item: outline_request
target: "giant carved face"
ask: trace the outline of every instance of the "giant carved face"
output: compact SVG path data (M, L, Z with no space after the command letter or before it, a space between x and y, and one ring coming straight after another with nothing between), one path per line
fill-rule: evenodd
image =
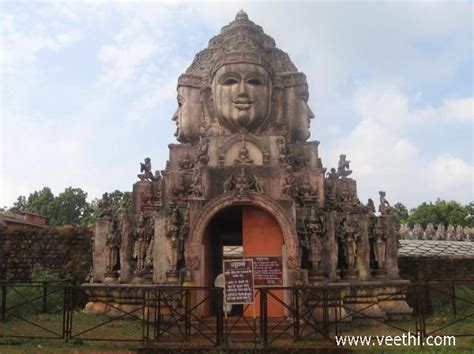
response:
M218 69L212 82L213 97L215 105L216 113L217 118L222 125L234 132L244 128L250 131L262 125L269 115L271 98L271 80L267 71L262 67L256 64L242 63L237 64L227 64Z
M200 90L193 87L185 86L179 86L177 92L178 107L172 118L172 120L176 122L177 128L175 134L178 141L185 143L192 143L197 140L201 121L202 111L200 103Z
M290 141L306 141L310 136L310 120L315 117L308 104L308 90L307 85L301 85L288 88L286 93L288 128L290 136Z

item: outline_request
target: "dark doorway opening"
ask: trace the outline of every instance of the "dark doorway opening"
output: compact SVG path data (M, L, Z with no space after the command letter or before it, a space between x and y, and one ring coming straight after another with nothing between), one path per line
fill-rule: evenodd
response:
M242 258L242 251L243 247L242 238L243 225L242 220L242 206L236 206L224 209L217 214L208 225L208 235L212 252L212 267L210 285L215 285L215 281L218 275L222 273L222 264L223 260L231 259ZM229 315L235 316L243 314L243 305L233 305ZM215 304L212 312L216 313ZM217 300L213 302L217 305Z

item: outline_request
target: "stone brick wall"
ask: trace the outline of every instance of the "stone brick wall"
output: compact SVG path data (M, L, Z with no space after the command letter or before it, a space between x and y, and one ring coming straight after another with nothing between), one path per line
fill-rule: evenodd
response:
M399 267L401 277L412 281L419 280L425 281L442 280L474 280L474 257L461 257L457 258L453 257L399 257Z
M42 229L23 228L12 231L0 230L0 279L18 282L28 282L36 271L43 269L49 269L63 276L69 273L77 282L84 282L92 263L91 252L91 246L92 230L88 228L82 228L66 226Z

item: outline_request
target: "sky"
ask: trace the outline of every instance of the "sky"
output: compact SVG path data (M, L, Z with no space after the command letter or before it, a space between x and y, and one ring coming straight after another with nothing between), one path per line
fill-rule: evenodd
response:
M335 167L341 152L350 160L360 199L377 198L379 190L385 190L390 203L401 202L411 208L438 198L468 203L474 200L473 182L474 170L473 145L474 123L473 74L473 4L469 2L238 2L189 2L99 1L37 2L1 1L0 87L1 103L0 146L1 168L0 206L11 206L18 197L49 186L56 195L71 185L86 190L90 201L108 190L131 190L143 158L150 156L154 169L163 169L168 158L168 144L176 142L174 136L175 125L171 118L176 108L176 79L191 63L196 53L206 47L208 41L242 9L275 40L278 47L288 53L298 69L307 75L310 94L309 104L316 116L311 123L311 140L320 140L319 151L324 167Z

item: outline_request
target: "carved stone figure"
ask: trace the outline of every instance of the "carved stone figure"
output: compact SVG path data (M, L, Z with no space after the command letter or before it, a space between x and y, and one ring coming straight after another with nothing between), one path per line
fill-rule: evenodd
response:
M99 210L98 218L106 218L106 217L110 218L112 215L112 211L111 202L108 193L104 193L101 200L100 200L98 204Z
M251 63L231 63L222 65L215 73L212 82L213 99L215 104L216 114L219 123L228 129L233 133L244 131L253 131L262 125L268 117L270 111L271 93L271 79L267 70L259 65Z
M107 239L105 246L106 272L106 277L113 277L113 278L117 277L117 268L119 260L118 258L118 254L120 246L115 233L111 233Z
M326 177L329 180L336 180L338 176L337 172L335 168L331 168L329 172L327 172Z
M286 174L284 180L282 191L283 196L288 196L286 197L294 198L297 196L297 192L296 179L294 174L293 169L291 166L287 166L286 170Z
M352 170L349 170L349 167L350 161L346 160L346 155L342 154L341 153L340 158L338 163L337 176L338 177L342 177L344 178L348 176L352 173Z
M207 138L202 138L200 141L198 148L196 159L196 164L206 165L208 163L209 159L208 153L209 145L209 139Z
M159 207L162 205L162 190L163 184L162 175L161 175L159 170L155 170L154 180L152 186L152 197L154 206Z
M147 157L142 164L141 162L140 165L140 172L142 173L137 175L137 176L140 180L145 181L154 181L154 177L151 171L152 168L151 163L151 159Z
M373 243L375 259L377 263L378 270L383 270L385 265L386 251L386 240L387 238L384 229L383 225L380 219L378 219L374 227L374 243Z
M140 211L139 215L138 224L136 228L136 235L134 245L133 257L136 261L135 270L134 274L139 277L143 276L145 265L146 249L147 247L145 238L145 234L144 215Z
M167 244L167 248L166 253L169 264L169 272L177 272L177 266L180 259L180 240L179 235L180 231L179 222L179 210L177 207L172 209L170 218L168 224L166 228Z
M192 185L191 183L190 192L190 196L195 198L199 198L203 197L204 193L204 188L202 182L202 178L201 171L200 167L195 167L193 174Z
M375 207L375 205L372 199L370 198L369 197L368 202L366 206L366 209L367 213L372 214L374 214L376 210Z
M380 200L379 211L381 215L389 215L391 212L391 207L389 203L386 199L386 193L383 191L379 191Z
M175 134L178 141L184 143L189 143L194 144L199 138L199 128L203 119L203 111L201 107L201 94L200 85L202 80L200 77L183 74L178 80L177 97L178 107L172 118L175 122L177 127Z
M448 225L446 235L446 240L449 241L454 241L456 240L456 236L455 229L452 225Z
M249 197L249 192L252 191L263 193L263 187L260 182L258 178L254 175L247 175L245 169L242 167L238 176L231 175L224 183L224 191L226 192L233 191L236 198L240 198Z
M440 240L445 240L446 238L446 233L445 229L444 224L438 224L435 236L435 239Z
M414 225L413 231L413 235L414 239L419 240L423 239L424 232L423 229L420 224L418 224L418 223Z
M350 222L349 223L345 217L341 224L342 244L343 242L344 253L346 260L348 270L355 270L355 264L357 257L357 240L358 236L357 225L354 223Z
M247 148L244 143L243 143L240 149L239 149L237 158L235 159L235 163L238 164L253 164L254 160L250 158L250 154L248 149Z
M287 145L284 137L280 137L277 139L278 153L279 151L278 161L282 164L284 164L288 162L288 154Z
M433 240L435 237L435 231L434 227L432 223L429 223L426 228L425 231L425 238L428 240Z
M459 224L456 228L456 239L459 241L465 241L466 239L466 235L464 230L462 226L460 225Z
M322 250L322 240L326 232L326 221L323 215L319 215L319 218L316 214L316 209L312 208L310 212L310 216L309 221L306 227L309 235L309 243L308 247L309 251L309 259L311 263L313 270L321 270Z
M174 195L175 196L179 198L185 197L187 194L187 189L185 183L185 176L182 174L179 176L178 183L172 190Z
M193 160L188 156L190 155L186 155L181 159L180 159L178 163L181 169L186 170L186 171L191 170L194 168L194 164Z
M400 225L399 233L400 239L404 240L409 239L410 228L409 228L408 224L405 223Z

